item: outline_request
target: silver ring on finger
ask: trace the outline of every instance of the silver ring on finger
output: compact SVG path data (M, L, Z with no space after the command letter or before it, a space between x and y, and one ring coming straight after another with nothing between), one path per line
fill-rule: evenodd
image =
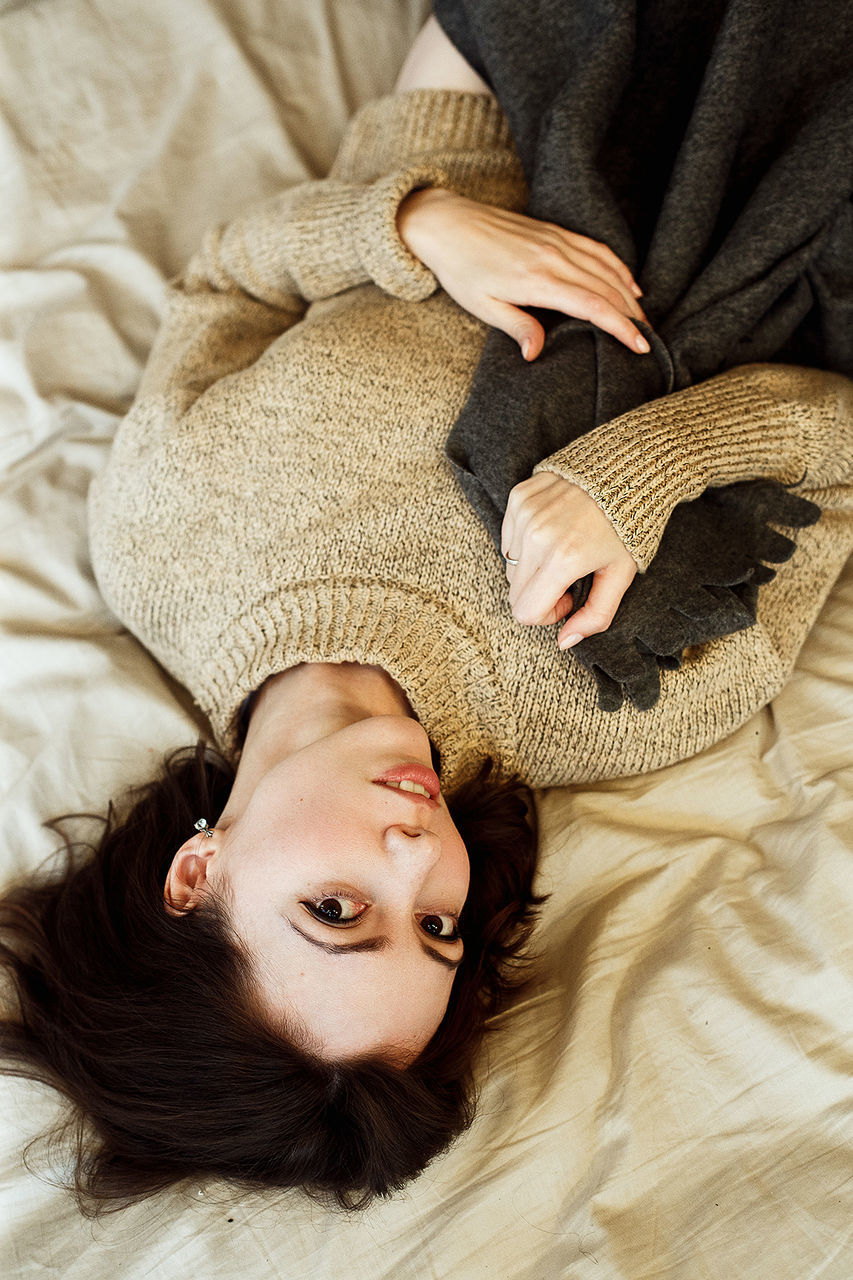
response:
M504 555L504 559L507 564L513 566L518 566L519 560L511 557L508 555Z

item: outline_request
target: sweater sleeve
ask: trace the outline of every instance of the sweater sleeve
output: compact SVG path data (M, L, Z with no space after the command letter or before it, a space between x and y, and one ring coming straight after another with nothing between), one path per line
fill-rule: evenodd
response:
M776 479L825 506L845 501L853 485L853 383L841 375L775 364L739 367L688 389L654 400L602 425L542 461L534 470L554 472L584 489L606 513L642 571L649 567L675 505L695 498L707 488L762 477Z
M420 90L381 99L363 108L351 122L328 178L299 185L251 206L228 225L211 229L181 276L170 285L164 321L144 375L141 394L178 394L184 409L218 379L252 364L275 337L299 321L310 302L371 282L398 299L420 301L437 288L435 277L402 243L396 225L398 207L412 190L441 185L478 201L522 208L527 194L504 114L491 96L443 90Z

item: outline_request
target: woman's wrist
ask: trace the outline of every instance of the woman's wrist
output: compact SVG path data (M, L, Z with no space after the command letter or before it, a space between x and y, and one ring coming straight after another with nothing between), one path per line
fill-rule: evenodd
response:
M424 187L411 192L401 203L397 212L397 228L401 241L409 251L425 265L431 268L431 258L436 244L435 229L437 221L435 214L442 206L455 198L452 192L436 187Z

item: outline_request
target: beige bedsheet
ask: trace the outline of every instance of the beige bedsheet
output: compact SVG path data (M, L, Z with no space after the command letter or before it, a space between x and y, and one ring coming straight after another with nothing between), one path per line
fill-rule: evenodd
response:
M542 887L552 892L538 935L542 975L530 996L502 1017L483 1062L480 1114L472 1130L403 1194L350 1218L324 1210L299 1193L243 1196L223 1186L185 1187L94 1223L81 1219L67 1195L21 1162L21 1148L55 1113L52 1095L20 1080L0 1081L0 1276L82 1280L206 1278L366 1280L693 1280L759 1277L769 1280L849 1280L853 1273L853 803L853 573L848 565L783 694L729 741L691 761L649 776L543 795ZM127 781L144 778L164 749L192 740L200 726L188 701L106 611L92 581L85 540L84 495L133 392L157 323L164 279L180 267L207 225L280 186L324 171L351 110L389 87L426 7L418 0L9 0L0 6L0 602L1 872L5 880L37 864L54 846L39 824L55 813L98 807Z

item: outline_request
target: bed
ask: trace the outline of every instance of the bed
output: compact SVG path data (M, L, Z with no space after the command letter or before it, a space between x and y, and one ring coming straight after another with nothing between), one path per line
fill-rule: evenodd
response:
M782 693L727 741L682 764L642 777L560 789L537 797L543 835L539 889L550 894L536 938L538 973L532 988L499 1018L482 1057L479 1114L472 1128L403 1193L352 1216L327 1209L300 1193L246 1194L222 1184L188 1185L95 1221L82 1217L60 1184L68 1154L29 1143L58 1115L53 1094L14 1077L0 1080L0 1271L6 1277L292 1280L311 1274L330 1280L701 1280L705 1277L850 1280L853 1253L853 563L846 566ZM414 0L0 0L0 618L0 717L2 732L0 872L5 884L43 861L57 844L42 822L60 813L102 810L108 798L151 774L163 753L206 732L189 699L109 614L94 585L86 549L85 493L130 402L158 322L165 281L179 270L208 226L283 185L324 174L349 115L388 88L429 6Z

